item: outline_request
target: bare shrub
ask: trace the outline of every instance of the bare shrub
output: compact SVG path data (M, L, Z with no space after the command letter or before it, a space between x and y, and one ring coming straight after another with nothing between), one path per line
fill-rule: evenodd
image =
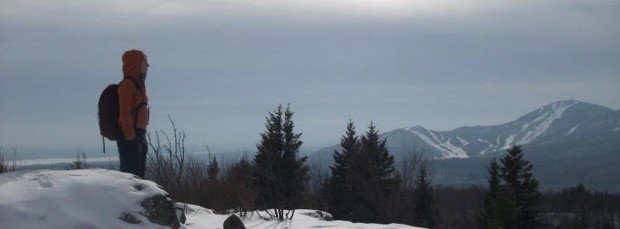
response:
M160 130L148 134L149 145L152 150L147 158L146 177L162 186L170 195L176 201L193 204L212 209L220 213L233 211L240 212L240 216L245 216L245 212L253 210L256 197L255 189L251 180L252 168L252 163L245 157L234 163L220 167L216 165L217 161L209 152L209 158L205 160L195 157L188 152L185 146L186 133L178 130L173 120L169 117L172 127L172 135ZM221 170L223 174L218 175Z
M327 211L329 210L328 198L329 194L328 185L328 180L330 179L331 175L328 167L323 166L322 161L319 161L318 163L311 166L309 171L310 177L308 181L308 194L307 201L305 201L305 206L302 204L303 208L320 210Z
M21 160L18 153L17 147L14 147L10 149L10 150L3 147L0 147L0 173L11 172L17 170L21 165Z
M176 201L186 201L188 187L186 166L187 164L185 142L186 136L184 131L178 131L172 117L168 116L172 126L172 136L164 131L157 129L154 133L150 132L147 133L147 138L151 151L147 158L146 178L155 182L162 186Z
M214 210L219 213L223 213L238 212L241 217L245 217L247 213L255 209L255 204L258 194L252 175L253 164L245 156L239 160L223 168L224 173L221 180L216 181L214 188L209 193L214 200L210 201L210 205L214 206Z
M416 192L420 188L417 182L421 171L424 173L424 177L429 179L432 174L432 166L428 158L423 150L413 150L402 157L397 167L397 175L400 179L400 185L395 195L390 195L383 206L387 221L407 224L412 225L417 225L420 219L416 214L416 207L419 203L416 199Z
M415 180L416 172L419 166L424 159L422 151L418 150L419 151L413 150L407 154L402 157L400 164L398 168L398 171L401 177L401 189L413 189L415 186Z

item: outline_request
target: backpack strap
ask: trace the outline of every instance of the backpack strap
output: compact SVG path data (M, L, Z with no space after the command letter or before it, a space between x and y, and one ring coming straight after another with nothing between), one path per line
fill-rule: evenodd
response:
M143 99L137 107L132 109L131 113L136 113L138 109L142 106L144 106L149 105L145 102L144 101L144 93L139 86L139 85L135 80L135 79L130 78L126 77L122 79L124 80L126 79L130 81L131 81L139 92L143 95Z
M145 102L144 101L144 93L139 86L139 85L136 81L136 80L125 76L121 82L126 79L132 82L136 88L143 96L142 95L142 100L138 106L132 109L131 113L134 114L134 129L138 128L137 127L137 125L138 109L141 108L142 106L146 106L149 105Z

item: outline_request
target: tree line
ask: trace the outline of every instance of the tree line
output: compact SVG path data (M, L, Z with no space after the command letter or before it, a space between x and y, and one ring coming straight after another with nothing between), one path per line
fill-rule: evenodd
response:
M149 158L147 177L162 185L177 201L201 205L222 213L236 212L240 215L257 214L266 219L284 220L293 218L295 209L306 208L322 210L331 213L333 219L367 223L399 223L430 228L618 228L618 207L594 208L589 195L583 193L582 205L569 208L558 203L572 202L569 194L539 193L538 183L533 174L533 165L526 159L520 146L512 146L500 159L491 161L488 166L488 186L459 189L433 186L433 162L426 158L422 151L415 151L397 161L386 147L386 140L380 137L378 128L371 122L364 133L358 134L353 120L348 120L344 133L340 139L340 149L333 151L334 162L325 174L319 169L311 170L306 163L306 157L299 157L299 150L303 143L300 132L296 132L293 120L294 113L291 109L280 105L265 118L265 127L256 146L256 153L252 156L247 155L234 162L221 166L214 157L205 162L185 156L184 141L185 133L177 130L172 121L174 134L170 137L163 132L157 133L149 141L154 152ZM604 196L596 194L599 200L615 200L620 196L612 194Z
M299 157L299 150L303 143L300 132L296 132L291 109L280 105L266 116L264 130L260 135L254 156L246 155L231 163L222 164L214 157L202 161L187 154L185 147L185 132L177 130L172 119L173 134L160 131L149 133L148 141L152 151L148 158L147 177L161 185L176 201L200 205L220 213L257 214L266 219L284 220L293 218L295 209L303 208L316 209L331 213L333 219L367 223L399 223L430 228L620 228L620 195L587 191L583 185L561 191L541 193L533 173L533 165L525 159L521 147L513 146L500 158L491 161L487 168L488 187L451 188L433 186L433 170L432 161L427 159L421 151L415 151L397 161L386 147L386 139L381 139L377 126L371 122L364 133L358 134L353 120L348 120L344 133L340 139L340 148L332 153L334 161L327 171L312 169L306 164L306 157Z

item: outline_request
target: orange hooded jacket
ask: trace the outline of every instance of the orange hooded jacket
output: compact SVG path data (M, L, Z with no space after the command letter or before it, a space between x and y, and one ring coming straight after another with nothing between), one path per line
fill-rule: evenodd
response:
M145 85L140 76L140 65L142 61L146 59L146 55L140 50L129 50L124 53L122 57L124 78L119 84L118 88L119 104L119 125L126 140L132 140L136 137L135 129L142 129L146 130L149 118L148 101ZM133 82L137 83L136 86Z

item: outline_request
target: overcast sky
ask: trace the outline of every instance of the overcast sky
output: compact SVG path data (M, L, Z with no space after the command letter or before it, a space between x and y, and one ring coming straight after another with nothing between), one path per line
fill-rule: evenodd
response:
M361 132L372 119L383 132L416 124L435 130L447 130L466 125L495 125L512 120L543 105L572 97L616 109L620 108L620 0L561 0L555 1L495 0L268 0L254 1L230 0L170 1L166 0L56 1L34 0L0 0L0 146L9 147L17 146L23 151L99 149L101 143L96 118L96 108L100 93L108 84L118 82L122 78L121 55L125 50L136 48L146 51L151 66L147 80L151 110L151 129L168 129L167 114L171 115L179 128L188 132L188 144L196 146L207 144L215 148L252 148L264 126L264 116L279 104L291 104L297 129L308 146L318 146L337 141L350 117L355 120Z

